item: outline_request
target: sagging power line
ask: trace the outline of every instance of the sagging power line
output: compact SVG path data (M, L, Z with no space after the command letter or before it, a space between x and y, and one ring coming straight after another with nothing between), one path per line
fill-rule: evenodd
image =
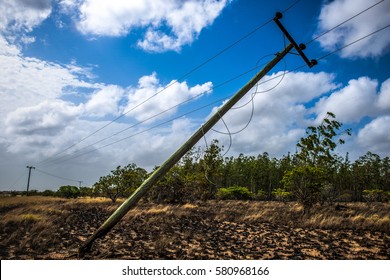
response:
M310 60L306 58L302 51L306 47L303 45L297 45L294 41L291 36L287 36L285 28L281 28L291 43L281 52L249 82L229 100L204 124L174 153L142 183L140 187L98 228L97 231L80 246L79 251L80 256L83 256L86 252L90 250L92 245L95 240L102 237L107 234L142 197L148 190L178 162L185 153L189 151L238 101L251 89L257 84L259 80L263 77L286 55L294 48L295 48L308 66L311 67L317 64L316 62L334 53L352 45L381 31L384 30L390 26L389 24L367 35L323 56L316 60ZM281 24L277 22L281 17L280 14L275 17L274 21L279 25Z
M98 238L100 238L109 232L122 218L143 196L150 188L174 166L214 125L243 97L279 62L294 48L295 48L304 59L308 66L311 67L315 65L312 60L308 60L306 56L302 53L303 45L298 46L293 39L286 48L280 52L259 72L230 99L225 104L219 108L217 112L212 116L176 151L159 167L155 170L121 206L97 229L97 231L80 246L79 251L80 255L84 255L85 252L90 250L93 242ZM282 23L278 22L282 16L279 12L274 19L278 26ZM281 28L283 32L289 39L292 38L284 28Z
M59 179L66 181L76 182L80 184L82 183L80 182L84 182L83 181L72 179L61 176L56 175L42 170L37 168L35 168L35 170L45 175Z
M79 144L91 136L130 112L134 107L125 113L91 134L74 144L54 155L49 159L40 162L40 164L46 163L44 165L52 163L57 163L76 158L82 155L87 154L105 147L113 145L111 144L105 145L102 147L94 148L91 150L86 150L89 148L104 141L109 139L137 126L153 119L165 113L197 98L202 95L215 89L235 79L234 78L215 86L209 90L184 101L143 120L131 125L128 127L83 147L72 153L70 159L68 153L58 158L54 158L73 147ZM271 19L262 25L256 28L242 37L238 40L207 60L196 67L175 81L175 83L191 74L209 62L248 37L273 20ZM383 2L385 0L381 0L340 23L306 43L306 45L311 43L317 40L326 34L342 26L354 18L368 11ZM173 82L165 88L156 93L149 98L136 105L137 108L145 103L169 87L173 85ZM283 11L287 11L299 3L300 0L294 2L287 8ZM337 52L347 47L346 45L332 52L333 53ZM365 38L363 37L347 45L351 45ZM366 36L370 36L382 30L378 30ZM329 53L319 59L322 59L331 54ZM128 139L134 136L129 136L122 139ZM122 142L122 140L112 142L114 143ZM253 70L253 69L244 73L246 73ZM148 128L145 132L150 130ZM141 133L135 133L138 135ZM238 76L244 75L242 74Z
M150 131L157 128L172 122L183 117L194 113L224 101L233 95L229 95L218 99L212 102L187 112L143 130L135 133L99 147L93 148L89 150L82 152L81 151L86 149L120 134L121 133L139 124L143 123L152 119L155 117L160 115L166 111L164 111L159 113L132 126L91 144L75 152L68 157L70 155L65 155L59 158L49 161L49 163L60 163L74 159L82 156L105 148L116 144ZM341 47L322 56L315 59L318 61L322 60L329 56L342 50L348 47L380 32L390 27L390 24L370 33ZM303 68L307 64L303 64L291 70L286 71L281 74L262 82L259 85L263 84ZM226 81L218 86L225 84L237 78L247 74L254 70L252 69L236 77ZM166 110L169 110L189 101L187 100L183 102L172 107Z
M156 96L169 88L180 81L183 80L213 60L237 45L254 34L261 29L273 21L273 17L253 29L232 43L198 65L193 68L189 71L160 90L153 95L146 99L135 105L131 108L98 129L79 140L75 143L65 148L52 156L51 158L58 156L73 148L114 123L128 114L141 106ZM283 14L287 12L299 3L302 0L295 0L283 10ZM37 165L50 161L50 157L49 159L38 162Z

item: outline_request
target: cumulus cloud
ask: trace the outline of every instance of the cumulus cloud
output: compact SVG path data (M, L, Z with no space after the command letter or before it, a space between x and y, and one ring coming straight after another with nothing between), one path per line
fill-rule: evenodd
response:
M0 91L2 94L0 105L0 114L6 114L20 107L36 105L47 99L53 99L60 98L65 94L76 91L80 91L84 90L91 91L102 87L101 85L89 82L89 69L81 67L71 63L67 65L63 65L30 57L23 56L19 48L14 45L8 43L4 38L0 36L0 67L2 70L0 77Z
M119 112L119 103L122 98L124 93L124 89L118 86L114 85L109 85L111 86L107 86L91 95L89 99L85 105L85 114L91 116L104 116L112 114L113 115L117 115Z
M390 16L390 1L383 1L383 2L366 12L346 23L339 28L327 34L319 39L321 46L329 50L333 50L365 36L372 32L388 25ZM356 14L376 3L376 0L336 0L334 1L325 1L320 13L318 25L318 35L330 29ZM390 28L385 30L362 41L342 50L340 53L342 57L374 57L382 55L388 48L390 44Z
M377 102L377 105L378 109L382 111L383 113L390 114L390 77L389 79L382 83L381 88Z
M364 127L360 130L357 136L357 142L364 150L373 152L375 153L389 155L390 147L390 115L385 115L374 119Z
M287 150L294 151L294 147L298 139L303 135L308 122L308 111L304 104L309 102L323 95L339 86L333 82L334 76L326 73L309 73L297 72L286 75L281 84L271 91L265 91L274 86L269 83L262 84L256 89L259 93L253 98L254 106L253 117L249 125L245 128L251 118L252 108L250 101L250 94L239 104L232 110L228 112L224 119L231 133L245 129L241 132L233 136L233 151L238 152L253 153L268 152L273 156L282 156ZM212 136L207 138L219 138L223 137L223 143L225 147L229 144L228 136L222 136L216 133L211 133ZM227 132L225 125L221 122L216 125L217 131ZM265 81L281 74L281 72L264 78ZM249 104L241 108L239 107L247 103ZM278 83L276 79L273 83ZM215 112L217 108L212 111Z
M74 1L63 0L61 5L65 11L69 13L72 11L77 13L77 27L82 33L101 36L124 36L139 28L146 29L146 33L143 39L138 41L138 46L148 51L157 52L161 52L171 50L179 51L183 45L189 44L193 42L205 27L210 26L220 14L225 6L231 1L229 0L200 0L196 1L164 0L128 1L115 0L111 1L99 0L88 0Z
M0 32L10 40L13 41L20 39L22 43L30 43L36 40L32 37L26 37L24 33L32 31L34 27L38 26L40 24L50 15L52 10L51 5L51 0L2 0L0 3L0 10L2 14L0 18Z
M350 80L346 86L326 97L321 98L316 104L314 110L318 115L318 120L323 119L327 112L332 112L336 114L338 120L344 123L358 123L365 117L376 117L381 114L388 113L390 110L390 79L388 79L383 83L379 92L377 92L378 86L378 81L365 77L361 77L357 79Z
M5 121L6 127L6 133L17 135L27 135L25 136L44 135L53 136L58 134L65 126L80 113L80 109L72 104L58 100L53 100L51 101L47 100L35 106L27 107L21 107L10 113L8 115Z
M359 122L364 117L373 115L375 112L374 104L376 99L376 94L378 83L376 80L372 80L367 77L361 77L358 79L349 81L347 86L333 93L328 97L322 98L316 105L316 110L318 113L320 120L325 116L327 112L331 112L335 113L338 119L343 122Z
M156 72L148 76L144 76L140 78L137 87L131 87L127 89L127 105L124 111L128 112L127 116L131 116L140 122L157 114L191 98L195 98L211 91L212 87L212 82L207 82L201 85L197 85L193 87L189 87L186 82L171 81L168 85L162 85L157 77ZM155 119L172 115L177 111L177 107L176 107ZM142 103L149 98L149 100L141 106L137 106Z

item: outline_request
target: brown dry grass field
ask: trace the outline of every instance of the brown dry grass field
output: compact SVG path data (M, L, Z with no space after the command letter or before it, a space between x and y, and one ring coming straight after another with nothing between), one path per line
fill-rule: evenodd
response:
M128 213L122 221L105 237L96 241L91 252L83 258L88 259L246 259L390 259L390 203L379 203L368 205L364 203L345 203L346 208L336 212L334 206L319 206L308 216L302 218L300 205L292 202L285 204L277 202L245 201L208 201L191 204L177 205L162 205L142 203ZM66 199L43 197L0 197L0 259L77 259L78 248L83 241L92 234L119 205L102 198L90 199L86 198Z

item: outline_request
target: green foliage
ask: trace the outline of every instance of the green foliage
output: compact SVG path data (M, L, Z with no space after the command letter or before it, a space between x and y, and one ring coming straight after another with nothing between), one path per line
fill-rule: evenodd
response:
M252 198L252 194L246 187L236 186L232 186L227 188L222 188L218 189L217 194L217 198L226 200L229 199L229 200L232 199L247 200Z
M94 194L99 195L110 198L114 204L119 197L126 197L131 195L136 189L146 178L147 174L146 170L138 167L134 164L130 164L124 167L119 166L109 174L105 176L100 177L99 181L94 184L93 189Z
M80 192L78 188L79 187L67 185L66 186L62 186L58 189L57 194L57 196L65 198L76 198L79 196Z
M297 164L292 170L285 173L282 181L286 189L291 192L296 199L303 205L304 213L308 213L315 203L319 202L324 203L329 197L332 202L336 194L332 184L328 183L336 173L340 159L334 152L338 144L344 144L344 140L338 136L345 134L350 135L350 129L340 131L342 124L336 120L334 113L328 112L320 125L316 127L310 125L306 131L307 137L301 138L297 146L299 152L296 154Z
M276 188L278 189L274 189L272 192L273 197L278 201L284 202L285 203L291 199L291 192L290 192L283 188Z
M80 196L83 197L93 197L94 195L94 191L93 187L81 187L79 188L80 192Z
M314 204L318 202L321 196L321 192L325 181L325 173L322 168L311 166L305 165L296 167L292 170L285 173L282 181L286 189L291 192L296 199L303 205L304 209L304 213L308 213Z
M335 201L364 201L363 189L381 189L383 193L390 192L390 157L382 158L378 155L369 152L352 164L349 160L348 152L344 158L334 153L337 146L344 143L343 135L350 135L350 130L341 130L343 124L337 121L334 114L328 113L320 125L308 127L305 137L301 138L297 146L297 153L293 155L288 154L280 158L272 158L266 153L255 156L246 156L241 154L237 157L222 157L223 148L216 139L203 152L200 147L191 149L148 193L146 199L158 202L183 203L218 198L225 199L229 198L234 199L241 196L228 188L239 186L245 188L249 193L251 199L264 200L274 199L284 201L295 199L302 203L306 213L316 203L331 203ZM100 195L108 197L114 201L119 197L128 197L146 178L147 172L133 164L123 167L119 166L109 174L100 178L93 188L93 195ZM84 194L88 194L89 190L79 190Z
M380 202L384 200L386 193L379 189L369 189L371 190L365 189L367 190L363 190L363 198L368 202Z
M259 190L253 198L257 200L266 200L268 196L267 197L267 193L263 190Z
M316 127L312 126L309 126L306 131L307 136L305 138L301 138L297 146L300 151L297 156L301 163L306 165L321 166L328 166L334 163L335 157L333 152L338 144L344 144L345 142L343 138L334 139L337 137L344 134L351 135L350 129L339 131L343 124L335 120L335 115L329 111L320 125Z
M223 159L221 154L223 147L219 147L219 143L218 140L213 140L211 144L207 148L204 153L204 157L199 160L200 170L203 174L208 183L207 184L207 189L204 190L204 199L211 199L215 198L218 188L221 184L221 180L220 180L222 173Z
M56 194L57 193L51 190L46 190L42 192L42 195L45 196L50 196L54 197Z

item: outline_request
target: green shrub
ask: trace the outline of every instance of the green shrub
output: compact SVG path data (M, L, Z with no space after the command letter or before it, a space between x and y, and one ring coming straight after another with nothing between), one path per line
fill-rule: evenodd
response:
M56 194L57 193L51 190L44 190L42 193L43 196L55 196Z
M244 200L251 199L252 197L252 193L247 189L249 188L238 186L230 186L232 187L224 188L220 188L217 193L217 198L222 199L226 199L224 200L231 199L239 199Z
M59 197L68 198L77 198L80 194L80 190L75 186L71 186L67 185L69 186L61 186L57 192L57 194Z
M378 189L374 189L370 190L366 189L367 190L363 190L363 198L368 202L378 202L382 201L385 195L385 194L382 190Z
M254 195L254 199L259 200L266 200L267 198L267 193L263 190L259 190L255 196Z
M323 188L326 183L326 178L324 169L316 166L302 165L304 166L298 166L294 168L290 171L285 172L283 177L282 182L287 190L290 191L297 200L304 208L303 214L308 214L313 205L320 201L321 195Z
M289 201L291 197L291 193L287 191L283 188L277 188L272 191L272 194L277 201L285 202Z

